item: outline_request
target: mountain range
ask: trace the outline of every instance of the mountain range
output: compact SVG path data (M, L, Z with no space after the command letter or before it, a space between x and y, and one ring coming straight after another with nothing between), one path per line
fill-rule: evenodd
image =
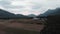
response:
M41 14L38 16L36 17L46 17L50 15L60 15L60 8L57 8L53 10L48 9L45 13Z
M27 15L30 17L36 17L36 15L32 14Z
M2 9L0 9L0 18L26 18L35 17L37 16L33 14L31 14L26 16L21 14L14 14ZM46 17L50 15L60 15L60 8L57 8L53 10L48 9L45 13L38 15L37 17Z
M30 18L30 17L20 14L14 14L2 9L0 9L0 18Z

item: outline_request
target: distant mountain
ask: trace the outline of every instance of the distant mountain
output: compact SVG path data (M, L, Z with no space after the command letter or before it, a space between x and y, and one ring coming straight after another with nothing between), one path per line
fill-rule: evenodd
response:
M45 17L53 13L54 13L54 11L49 9L49 11L48 9L45 13L38 15L40 16L44 16Z
M42 17L46 17L50 15L60 15L60 8L57 8L53 10L48 9L50 10L48 10L44 13L38 16L39 17L44 16Z
M14 14L2 9L0 9L0 18L11 18L9 19L14 18L30 18L30 17L20 14Z
M16 17L24 17L24 15L20 14L16 14Z
M46 15L44 16L52 15L60 15L60 8L57 8L53 10L49 10L42 15Z
M27 15L30 17L36 17L36 15L32 14Z
M49 10L42 15L46 15L44 16L52 15L60 15L60 8L57 8L53 10Z
M53 11L56 11L50 15L60 15L60 8L57 8Z
M20 14L16 14L16 17L19 18L28 18L30 17Z
M14 14L4 10L0 9L0 18L11 18L15 16Z

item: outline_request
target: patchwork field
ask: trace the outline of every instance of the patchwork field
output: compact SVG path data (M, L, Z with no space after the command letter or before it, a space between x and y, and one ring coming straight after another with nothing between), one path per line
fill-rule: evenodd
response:
M0 19L0 34L40 34L40 32L44 27L43 21L42 23L41 20L37 20L29 19L10 19L8 20Z

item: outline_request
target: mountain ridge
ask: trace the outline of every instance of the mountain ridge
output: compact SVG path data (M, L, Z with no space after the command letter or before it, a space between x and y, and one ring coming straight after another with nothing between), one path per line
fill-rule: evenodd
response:
M21 14L14 14L2 9L0 9L0 18L30 18L27 16L25 16Z
M50 15L60 15L60 8L57 8L53 10L48 9L45 13L41 14L38 16L36 17L46 17Z

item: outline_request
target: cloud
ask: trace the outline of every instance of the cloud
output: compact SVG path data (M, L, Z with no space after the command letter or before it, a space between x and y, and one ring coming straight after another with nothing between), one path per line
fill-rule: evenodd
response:
M0 8L3 9L4 9L10 12L17 14L22 14L26 15L31 14L37 14L35 15L41 14L45 12L49 9L54 9L58 7L60 7L60 0L0 0Z

